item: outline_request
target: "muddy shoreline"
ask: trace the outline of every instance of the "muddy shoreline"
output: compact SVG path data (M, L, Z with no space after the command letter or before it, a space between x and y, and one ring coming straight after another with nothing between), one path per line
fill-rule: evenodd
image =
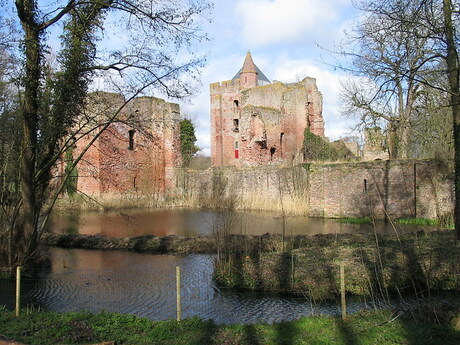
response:
M283 236L279 234L247 235L239 235L235 234L220 236L219 241L211 235L193 236L180 236L176 235L164 236L149 235L124 237L111 237L99 235L87 235L70 233L66 234L46 233L41 238L43 245L65 248L112 250L127 250L145 253L210 254L221 252L236 254L250 254L272 252L284 252L307 247L326 247L342 245L361 245L372 243L374 236L366 236L354 234L330 234ZM391 243L397 240L389 236L378 236L382 242ZM443 238L447 237L444 233Z

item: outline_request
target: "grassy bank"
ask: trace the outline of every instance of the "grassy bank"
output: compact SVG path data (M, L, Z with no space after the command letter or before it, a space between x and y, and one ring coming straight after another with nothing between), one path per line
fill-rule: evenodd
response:
M214 276L217 283L222 286L228 287L280 292L296 293L317 300L335 299L340 293L340 264L345 265L345 288L348 294L363 295L386 299L391 294L406 293L427 296L434 291L460 291L460 246L452 231L431 233L419 234L397 238L391 237L324 236L284 238L284 251L282 239L269 251L260 251L242 242L238 252L228 243L216 265Z
M436 219L414 218L401 218L395 219L395 222L399 224L405 224L422 225L435 226L450 229L454 229L454 224L453 217L452 215L448 215L443 217L439 217Z
M436 311L426 308L408 313L397 313L390 311L379 311L355 313L344 320L337 317L323 316L304 318L295 321L275 324L234 325L216 325L212 322L193 318L179 322L173 321L155 322L133 316L110 313L93 314L83 313L23 312L18 318L14 317L14 313L0 309L0 333L3 337L30 344L50 345L61 344L87 344L113 340L117 344L144 344L223 345L228 344L253 345L262 344L266 345L339 344L376 344L385 345L408 344L427 345L432 344L455 345L460 343L459 318L459 309L437 307Z

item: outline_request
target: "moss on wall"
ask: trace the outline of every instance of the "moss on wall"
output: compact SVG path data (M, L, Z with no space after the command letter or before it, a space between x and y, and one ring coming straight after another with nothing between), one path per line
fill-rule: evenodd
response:
M347 161L351 160L355 158L354 154L348 149L344 143L340 141L329 143L319 136L312 133L308 127L305 129L304 136L303 148L304 152L304 159L308 161L334 161L343 160Z

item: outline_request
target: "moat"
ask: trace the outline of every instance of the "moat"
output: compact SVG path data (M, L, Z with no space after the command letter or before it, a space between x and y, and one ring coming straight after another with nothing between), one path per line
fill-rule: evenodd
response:
M57 233L76 233L86 235L99 235L111 237L124 237L150 235L159 236L168 236L172 235L185 236L210 235L218 222L226 222L230 228L230 233L235 234L251 235L276 234L299 235L373 233L375 225L367 224L349 224L336 219L300 217L283 217L279 214L267 212L249 212L179 209L157 209L153 210L126 210L102 213L96 212L87 212L60 214L55 214L52 220L51 231ZM395 230L390 222L376 221L375 230L380 234L394 234ZM397 232L432 231L434 227L410 225L397 225Z
M163 320L175 318L176 309L175 280L175 267L182 267L182 317L198 316L204 319L212 319L219 323L252 323L260 321L271 322L283 321L316 314L340 314L340 304L335 302L314 302L308 298L220 288L213 281L215 255L201 254L179 255L138 253L126 251L47 248L52 262L50 271L33 278L25 278L23 285L23 304L62 312L84 310L93 312L114 311L147 317L153 320ZM234 232L255 235L270 233L282 233L283 228L287 235L299 235L361 233L373 231L371 226L342 223L332 219L312 219L301 217L289 217L284 219L277 214L163 209L152 211L128 211L108 213L88 213L55 216L52 223L53 231L120 237L148 235L163 236L173 235L190 236L209 234L215 224L225 218L233 220ZM388 306L388 302L376 301L364 296L349 298L347 311L351 312L366 308L378 308ZM1 298L0 303L12 308L14 301L14 282L2 281L2 291L8 291ZM379 222L376 227L381 234L391 234L395 230L387 223ZM429 227L398 226L398 231L414 232L423 229L427 231ZM404 302L410 305L420 302L408 299ZM444 294L441 299L448 298Z

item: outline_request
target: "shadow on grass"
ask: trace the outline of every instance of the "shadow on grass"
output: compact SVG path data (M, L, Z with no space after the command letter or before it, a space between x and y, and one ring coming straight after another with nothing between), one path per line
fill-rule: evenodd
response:
M218 327L215 323L211 321L207 321L206 323L205 321L201 330L201 335L194 344L198 345L204 345L213 344L213 340L218 331Z
M247 344L256 345L262 345L262 343L260 341L259 336L255 327L256 326L249 324L251 325L248 325L244 326L244 340Z
M274 341L275 345L292 345L298 343L298 339L300 336L300 331L298 328L297 323L293 322L288 323L281 323L274 325L276 333Z
M354 333L348 325L346 320L344 320L340 317L336 317L337 331L341 334L339 334L341 339L343 340L343 344L348 345L357 345L359 344L357 336Z

